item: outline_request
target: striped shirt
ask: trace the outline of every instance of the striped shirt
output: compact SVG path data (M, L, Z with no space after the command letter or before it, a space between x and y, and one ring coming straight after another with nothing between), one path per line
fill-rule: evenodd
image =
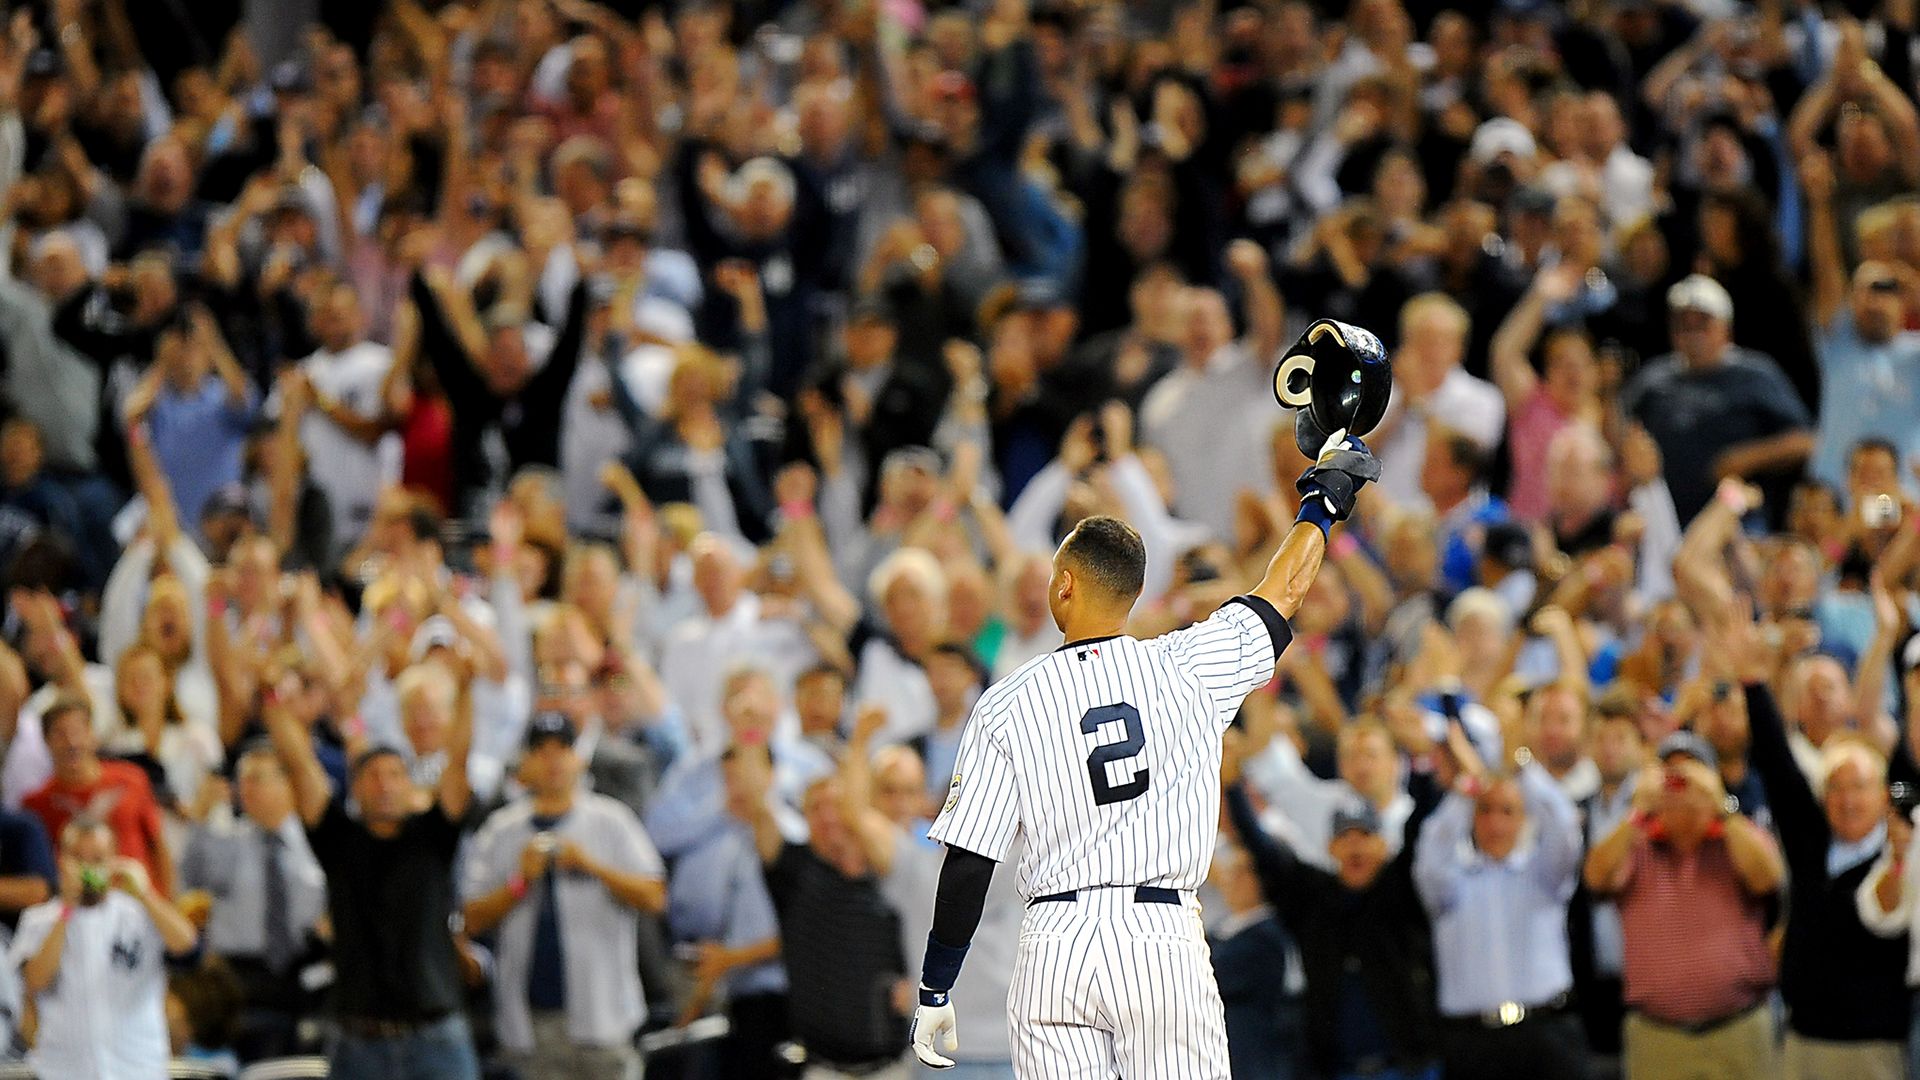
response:
M929 833L937 841L1000 860L1017 834L1025 838L1016 884L1023 898L1102 886L1155 886L1192 891L1203 884L1213 852L1219 809L1220 736L1248 693L1267 682L1292 632L1266 599L1238 597L1195 626L1147 641L1124 636L1073 642L1027 663L984 693L966 727L945 806Z
M1751 895L1740 880L1724 837L1706 839L1691 854L1637 835L1629 860L1629 878L1616 900L1625 938L1624 997L1629 1007L1667 1024L1697 1024L1729 1017L1763 1002L1776 980L1775 962L1766 944L1766 909L1762 898Z

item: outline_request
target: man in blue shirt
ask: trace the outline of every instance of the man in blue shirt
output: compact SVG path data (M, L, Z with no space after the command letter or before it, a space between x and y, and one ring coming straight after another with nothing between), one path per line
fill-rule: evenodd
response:
M244 452L255 414L255 393L205 307L199 307L161 327L155 340L153 364L128 397L125 408L129 425L147 420L152 446L171 487L179 520L199 523L203 506L214 492L243 480Z
M1832 171L1823 160L1812 160L1802 165L1809 205L1809 254L1816 332L1814 344L1822 381L1818 439L1811 465L1813 476L1839 490L1845 486L1849 451L1863 440L1875 437L1892 441L1902 459L1910 462L1920 450L1920 335L1904 329L1905 291L1897 267L1877 260L1865 260L1847 277L1832 202Z
M1433 925L1435 970L1444 1075L1451 1080L1526 1080L1583 1075L1584 1037L1575 1016L1567 1010L1572 982L1566 925L1567 908L1577 883L1582 854L1576 808L1524 746L1513 754L1517 770L1509 775L1469 770L1433 816L1417 844L1412 874Z

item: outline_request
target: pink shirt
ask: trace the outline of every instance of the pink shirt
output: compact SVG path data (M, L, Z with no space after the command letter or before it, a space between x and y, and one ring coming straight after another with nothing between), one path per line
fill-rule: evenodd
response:
M1624 998L1629 1007L1668 1024L1694 1024L1724 1019L1764 1001L1776 978L1774 959L1765 942L1765 910L1762 900L1749 894L1737 875L1725 839L1711 837L1689 854L1641 835L1635 838L1629 882L1616 898L1624 935Z
M1536 386L1533 391L1510 416L1508 441L1512 464L1511 481L1507 499L1512 516L1518 520L1532 522L1544 519L1548 511L1547 457L1549 444L1554 436L1573 419L1556 405L1542 386Z

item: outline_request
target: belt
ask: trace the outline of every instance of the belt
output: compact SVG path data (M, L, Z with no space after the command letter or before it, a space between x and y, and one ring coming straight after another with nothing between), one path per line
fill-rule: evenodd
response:
M845 1063L809 1055L809 1063L820 1065L835 1072L851 1076L860 1077L877 1074L899 1065L902 1059L896 1057L882 1058L856 1063Z
M1512 1001L1502 1002L1493 1009L1481 1013L1445 1017L1445 1022L1456 1025L1497 1030L1514 1027L1530 1020L1546 1019L1564 1010L1569 1002L1570 994L1563 992L1545 1002L1535 1005L1525 1005Z
M394 1020L364 1017L339 1017L334 1021L344 1034L363 1039L389 1039L406 1037L417 1034L446 1020L450 1013L442 1013L431 1017L407 1020Z
M1182 902L1180 892L1170 888L1150 886L1138 886L1133 891L1134 903L1145 903L1178 905ZM1078 901L1078 890L1032 897L1027 905L1059 902L1070 903Z
M1708 1020L1688 1023L1669 1021L1638 1010L1633 1010L1633 1014L1648 1022L1661 1027L1695 1036L1706 1035L1745 1019L1761 1007L1759 1002L1720 1017Z

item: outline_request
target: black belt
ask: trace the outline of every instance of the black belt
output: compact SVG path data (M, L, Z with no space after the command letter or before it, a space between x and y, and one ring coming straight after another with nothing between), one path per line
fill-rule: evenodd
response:
M1150 886L1139 886L1134 889L1133 897L1134 903L1145 903L1177 905L1182 903L1179 891L1170 888ZM1079 891L1068 891L1058 893L1032 897L1028 902L1028 906L1041 903L1052 903L1059 902L1068 903L1077 902Z
M1745 1019L1761 1007L1761 1003L1757 1003L1721 1017L1704 1021L1688 1023L1668 1021L1638 1010L1632 1010L1632 1014L1654 1025L1694 1036L1706 1035Z
M1570 995L1564 992L1545 1002L1537 1005L1523 1005L1517 1002L1504 1002L1493 1009L1482 1013L1444 1017L1445 1022L1453 1025L1492 1030L1499 1030L1514 1027L1530 1021L1547 1019L1564 1011L1570 1000Z
M452 1013L441 1013L430 1017L400 1020L344 1016L336 1018L336 1023L342 1032L353 1037L365 1039L390 1039L407 1037L421 1032L445 1021Z
M810 1055L808 1059L810 1063L820 1065L839 1073L858 1077L876 1074L899 1065L901 1059L897 1057L880 1058L858 1063L845 1063Z

